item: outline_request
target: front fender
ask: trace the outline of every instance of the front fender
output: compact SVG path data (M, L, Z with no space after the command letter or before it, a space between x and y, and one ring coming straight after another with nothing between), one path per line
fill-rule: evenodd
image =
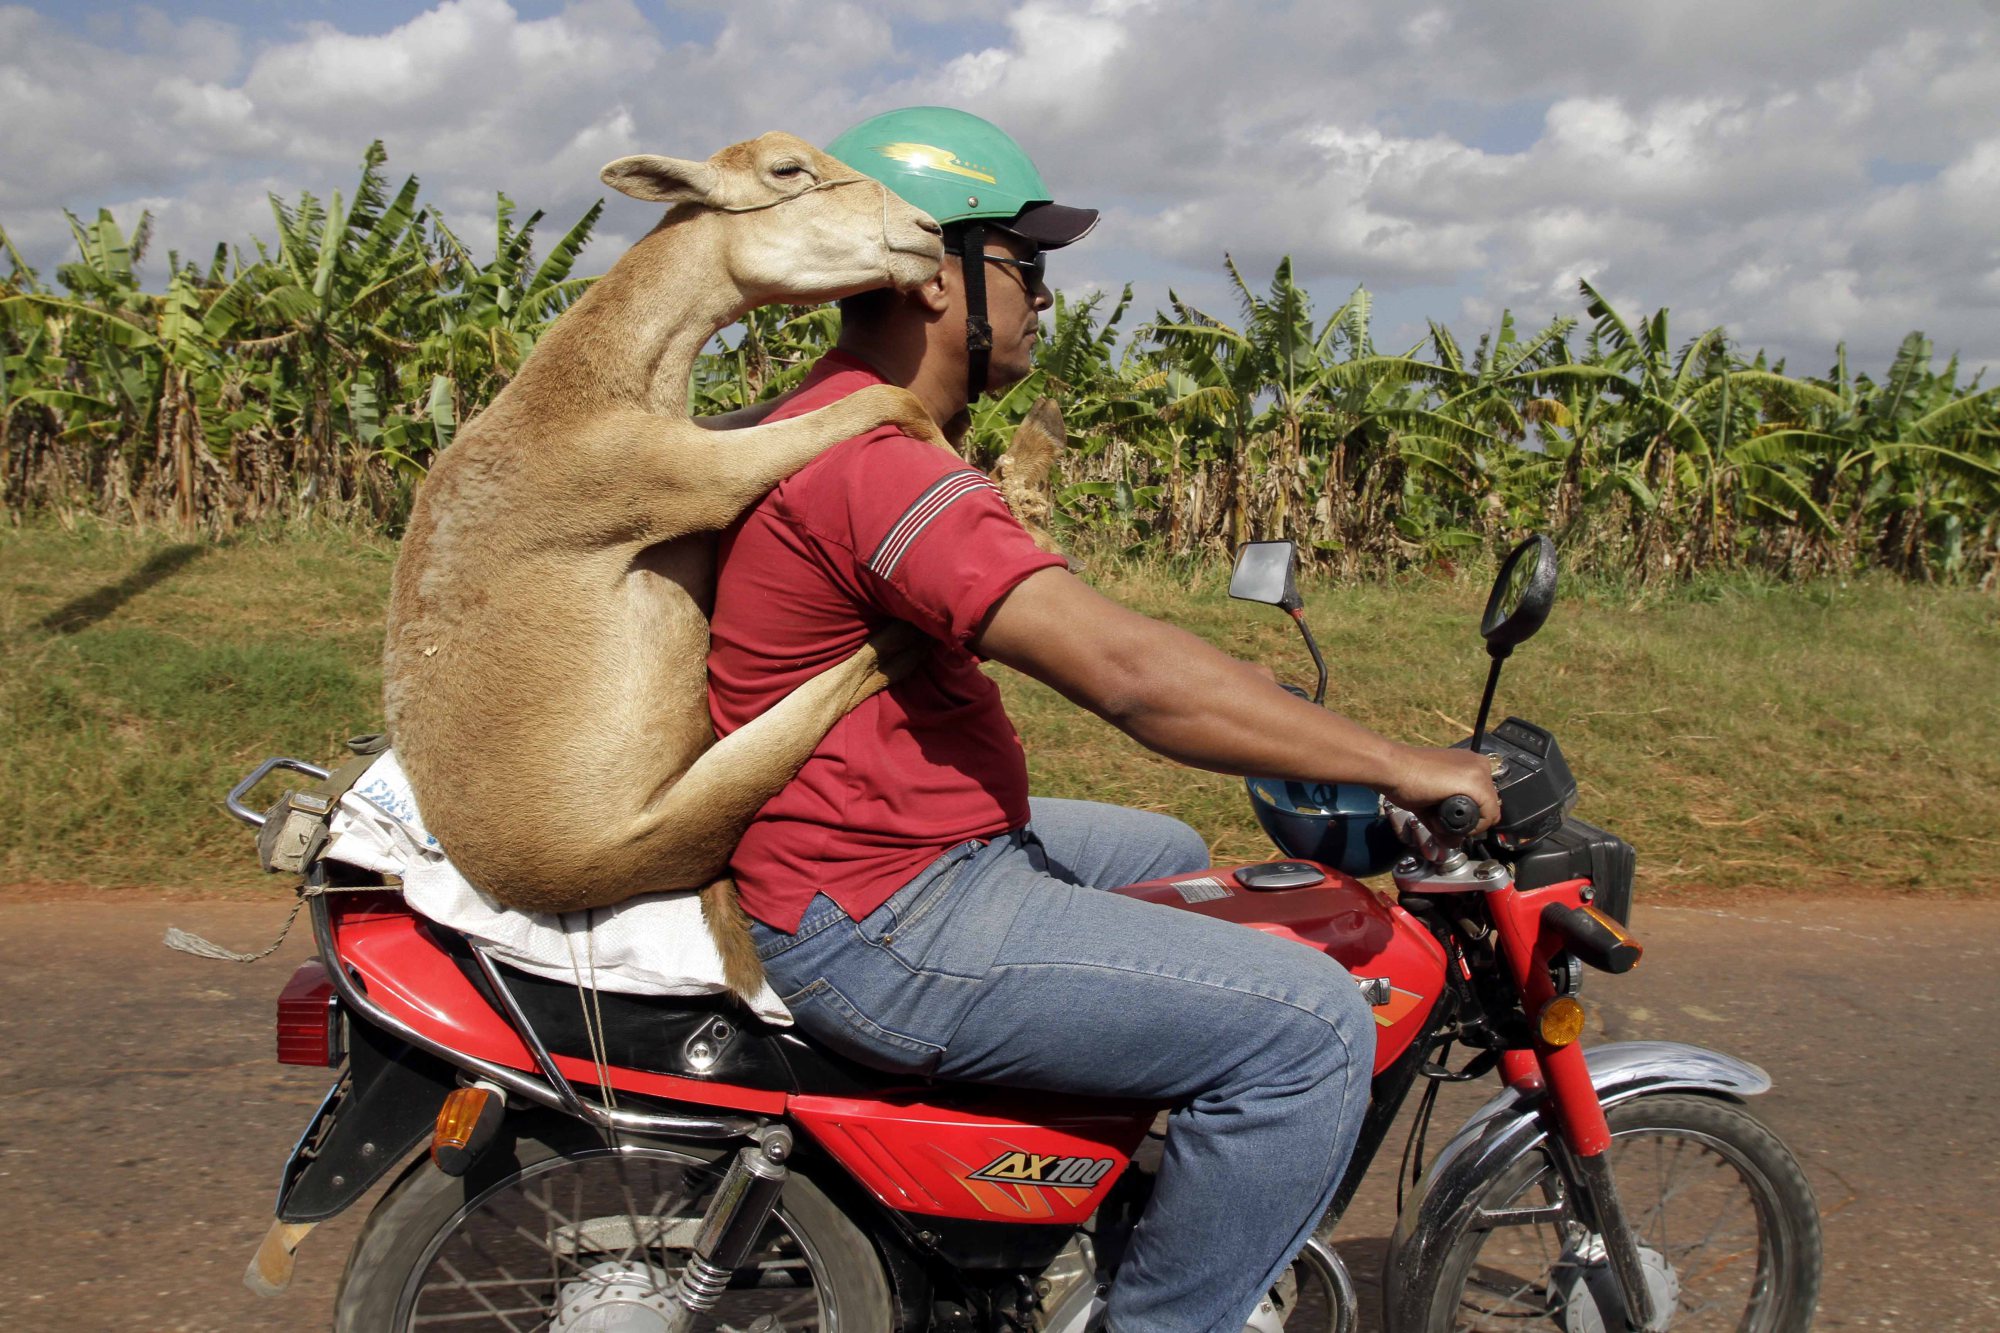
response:
M1401 1214L1384 1266L1385 1328L1392 1333L1421 1333L1437 1264L1471 1217L1481 1189L1507 1167L1542 1144L1551 1130L1542 1113L1547 1095L1508 1088L1481 1107L1440 1152L1419 1183L1417 1196ZM1609 1044L1585 1052L1594 1087L1606 1107L1655 1091L1688 1091L1739 1100L1768 1091L1772 1082L1762 1069L1735 1057L1680 1043L1645 1041Z

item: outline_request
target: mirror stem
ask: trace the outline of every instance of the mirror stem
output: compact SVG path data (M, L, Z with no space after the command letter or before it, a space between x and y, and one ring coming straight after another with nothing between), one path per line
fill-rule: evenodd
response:
M1491 663L1485 688L1472 735L1471 750L1478 754L1486 730L1490 709L1495 693L1503 662L1511 652L1511 648L1489 648Z
M1317 671L1317 682L1312 702L1317 705L1323 705L1328 679L1327 668L1320 650L1304 616L1303 607L1289 609L1289 613L1300 629Z

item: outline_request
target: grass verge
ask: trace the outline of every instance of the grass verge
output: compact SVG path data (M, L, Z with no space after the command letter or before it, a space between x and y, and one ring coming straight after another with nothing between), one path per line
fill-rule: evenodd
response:
M1579 813L1636 844L1642 892L1876 890L1953 894L2000 888L2000 603L1988 595L1875 581L1784 586L1721 579L1661 593L1608 585L1566 587L1546 629L1509 662L1496 707L1554 728L1583 784ZM216 545L89 524L69 529L35 524L0 534L0 881L235 891L260 883L247 833L220 810L222 792L261 757L278 752L325 760L345 736L379 726L379 635L394 544L367 533L318 528L261 531ZM1485 582L1470 577L1308 590L1310 614L1333 669L1329 701L1366 724L1408 739L1447 743L1469 728L1485 664L1474 630ZM1163 809L1209 835L1220 861L1268 854L1235 779L1189 771L1153 756L1036 683L999 671L1040 792ZM1302 680L1310 669L1293 629L1274 611L1225 599L1226 569L1102 559L1086 572L1109 595Z

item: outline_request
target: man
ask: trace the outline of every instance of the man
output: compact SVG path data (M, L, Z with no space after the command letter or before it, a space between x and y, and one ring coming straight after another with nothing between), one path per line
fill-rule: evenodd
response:
M993 659L1050 685L1160 753L1207 769L1369 785L1418 810L1461 792L1476 796L1489 823L1498 808L1483 759L1398 745L1282 691L1257 669L1102 598L1033 544L990 485L956 456L887 429L840 444L776 488L723 539L710 660L711 710L720 735L742 725L893 619L911 622L938 642L926 665L837 723L796 779L761 811L731 863L768 974L805 1032L863 1062L912 1073L1070 1092L1156 1099L1174 1107L1156 1192L1113 1284L1105 1326L1115 1333L1237 1333L1321 1217L1352 1150L1368 1100L1374 1025L1353 981L1333 960L1291 941L1099 890L1207 864L1202 839L1170 818L1089 803L1029 801L1023 751L979 659ZM947 258L937 277L911 293L872 292L844 303L840 342L775 415L796 415L875 382L906 386L950 432L963 432L971 400L1028 375L1040 312L1050 305L1043 256L1086 235L1097 214L1054 204L1028 158L998 128L962 112L920 107L873 118L828 144L829 152L932 214L945 228Z

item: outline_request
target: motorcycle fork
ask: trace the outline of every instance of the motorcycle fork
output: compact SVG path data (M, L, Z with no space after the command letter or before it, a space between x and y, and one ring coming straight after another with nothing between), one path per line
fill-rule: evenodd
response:
M1539 1015L1556 996L1550 963L1566 942L1543 929L1539 914L1550 903L1578 906L1574 889L1520 892L1510 884L1485 895L1502 957L1517 987L1534 1041L1530 1051L1505 1051L1501 1070L1510 1085L1529 1090L1539 1083L1546 1090L1558 1131L1549 1140L1556 1166L1570 1188L1579 1220L1601 1237L1624 1304L1627 1327L1640 1330L1656 1328L1656 1318L1637 1243L1620 1200L1610 1164L1611 1133L1580 1043L1551 1046L1541 1039Z

